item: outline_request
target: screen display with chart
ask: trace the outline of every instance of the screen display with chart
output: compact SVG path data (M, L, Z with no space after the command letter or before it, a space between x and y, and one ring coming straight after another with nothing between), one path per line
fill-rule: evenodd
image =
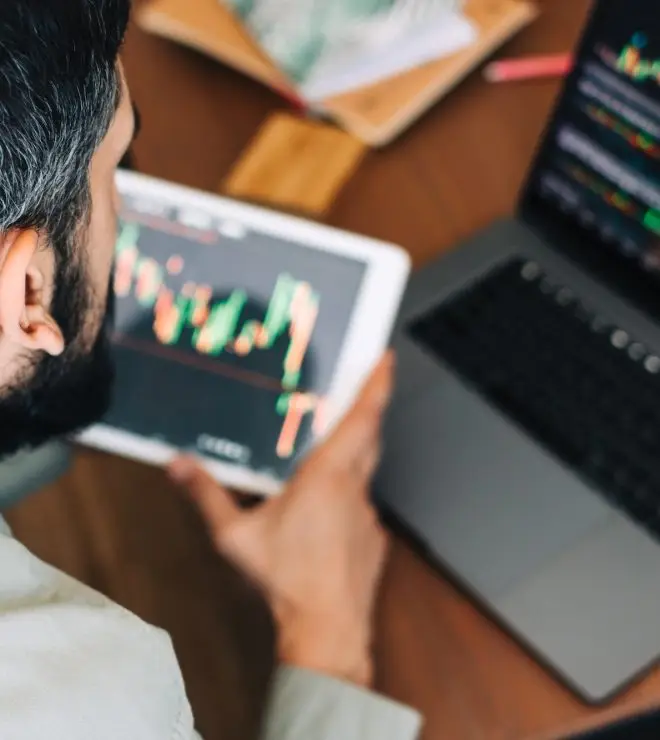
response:
M117 243L115 281L116 309L113 337L117 369L115 397L105 423L113 427L283 480L290 474L293 463L317 433L322 433L328 410L326 400L367 267L358 260L280 240L231 221L225 221L197 211L147 202L144 197L125 196Z
M645 274L653 280L660 278L660 18L656 5L646 0L603 0L599 5L553 122L530 185L532 197L554 210L556 218L562 219L583 234L585 241L623 260L640 275Z

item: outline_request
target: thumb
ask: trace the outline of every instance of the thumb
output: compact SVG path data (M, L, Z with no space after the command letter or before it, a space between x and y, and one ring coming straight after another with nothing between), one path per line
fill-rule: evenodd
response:
M356 460L361 460L366 452L370 452L377 446L380 436L382 419L391 395L394 381L394 354L387 352L377 366L364 386L354 405L330 437L325 446L325 454L337 462L353 467Z
M241 511L233 499L229 491L220 485L193 459L189 457L178 457L168 466L167 471L169 477L186 491L192 500L197 506L213 536L220 535L224 529L241 516Z

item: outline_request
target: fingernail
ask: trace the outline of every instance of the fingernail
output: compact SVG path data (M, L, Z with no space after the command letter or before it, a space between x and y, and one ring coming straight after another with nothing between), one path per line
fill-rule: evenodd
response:
M194 471L194 466L191 460L184 457L179 457L172 461L167 467L167 473L172 480L177 483L182 484L188 481L191 477Z
M376 394L376 403L382 407L388 404L392 393L392 385L389 367L383 368L383 369L383 370L378 383Z

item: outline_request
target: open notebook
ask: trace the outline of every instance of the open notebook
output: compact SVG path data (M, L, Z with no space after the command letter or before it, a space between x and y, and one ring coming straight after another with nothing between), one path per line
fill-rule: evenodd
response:
M322 104L325 99L362 88L461 50L477 39L476 29L462 11L463 0L314 0L218 0L238 16L258 44L292 83L307 102Z
M328 85L328 75L316 87L293 83L292 75L284 72L255 40L254 27L252 34L234 11L219 0L151 0L137 9L137 22L143 29L195 48L231 66L332 119L356 137L375 147L388 143L459 82L487 56L536 16L535 6L526 0L466 0L461 13L453 15L454 28L444 27L443 35L446 45L442 57L372 83L336 94L332 90L347 86L337 73ZM367 81L370 77L369 70L363 64L360 68ZM459 49L451 53L452 42ZM240 0L231 0L238 7Z

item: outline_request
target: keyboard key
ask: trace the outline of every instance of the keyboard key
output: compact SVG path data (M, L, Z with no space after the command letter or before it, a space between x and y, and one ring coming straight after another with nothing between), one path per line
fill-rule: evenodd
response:
M626 331L583 305L571 289L548 277L538 263L515 259L501 266L450 300L421 317L409 327L411 335L425 348L444 361L493 404L629 516L660 538L660 359Z

